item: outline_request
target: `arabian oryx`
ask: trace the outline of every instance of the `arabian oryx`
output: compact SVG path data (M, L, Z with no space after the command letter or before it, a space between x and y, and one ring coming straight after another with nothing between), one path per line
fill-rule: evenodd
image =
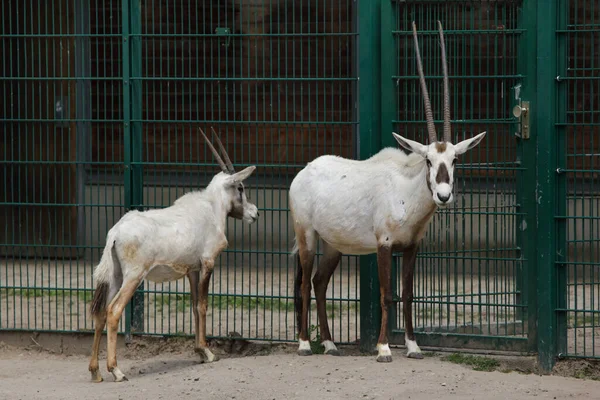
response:
M412 320L413 274L419 244L436 209L445 207L453 201L453 180L456 157L475 147L485 137L485 132L456 144L451 144L450 114L446 57L442 25L438 22L444 78L444 141L438 141L419 51L416 26L413 21L413 36L429 135L429 146L393 134L398 143L412 153L408 155L399 149L387 148L365 160L359 161L328 155L316 158L297 174L290 187L289 200L294 226L296 242L292 253L298 253L299 263L295 284L295 304L299 334L299 355L312 355L307 330L311 291L311 276L318 237L323 240L323 255L313 279L322 344L326 354L336 355L340 354L332 340L328 325L325 302L328 283L341 258L342 253L357 255L377 253L382 315L380 333L377 346L377 362L388 362L392 360L387 336L388 308L392 301L391 288L391 252L403 252L402 284L403 288L402 298L405 323L405 342L409 358L423 358L415 339Z
M228 216L250 223L256 221L259 215L257 207L246 199L243 182L256 168L251 165L237 174L217 134L213 131L225 162L221 158L202 130L200 131L223 171L214 176L205 190L190 192L179 198L168 208L141 212L129 211L108 232L102 257L94 272L96 287L91 309L95 325L95 332L89 369L93 381L99 382L103 380L99 371L98 356L100 341L105 324L107 324L107 368L117 382L127 379L117 366L116 349L118 323L124 309L143 279L159 282L172 281L187 276L190 283L196 335L195 350L210 363L218 359L208 348L206 340L206 319L209 283L216 258L228 244L225 232Z

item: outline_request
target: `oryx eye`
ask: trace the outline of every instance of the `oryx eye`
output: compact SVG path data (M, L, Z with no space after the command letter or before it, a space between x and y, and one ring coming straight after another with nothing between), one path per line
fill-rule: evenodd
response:
M452 166L454 166L457 160L457 158L454 158L452 162Z
M432 166L431 162L427 157L426 161L428 166L431 167Z
M241 193L243 193L244 190L243 187L239 186L241 187L238 187L238 191Z

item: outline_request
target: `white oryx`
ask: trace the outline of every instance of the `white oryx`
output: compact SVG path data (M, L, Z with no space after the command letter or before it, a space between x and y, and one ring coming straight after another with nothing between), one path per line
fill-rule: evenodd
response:
M200 130L222 170L212 178L211 182L204 190L190 192L177 199L173 205L163 209L143 211L129 211L109 230L102 257L94 272L96 287L91 309L95 325L95 332L89 369L93 381L99 382L103 380L99 371L98 356L100 341L103 330L107 324L107 367L117 381L128 380L117 366L116 349L118 324L124 309L143 279L159 282L171 281L187 276L190 284L195 324L196 351L210 363L218 359L209 349L206 340L206 318L209 282L213 271L215 259L228 244L225 233L227 216L251 223L257 220L259 214L256 206L248 201L245 194L243 182L255 169L254 165L236 173L230 160L220 140L214 131L220 149L226 162L223 161L202 130Z
M399 149L385 148L367 160L359 161L328 155L318 157L297 174L290 187L289 200L294 226L296 243L293 252L298 252L299 262L295 285L295 298L299 338L299 355L311 355L308 333L308 321L313 263L319 237L323 240L323 255L313 279L322 343L326 354L335 355L340 354L332 340L328 325L325 302L328 283L343 254L365 255L377 252L382 314L380 333L377 346L378 362L391 362L392 358L387 338L388 308L392 301L391 288L391 252L403 251L402 296L405 325L405 341L408 357L423 358L415 339L412 320L413 274L418 247L437 208L446 206L453 201L454 166L458 156L478 145L485 136L485 132L456 144L451 143L450 115L447 66L442 26L438 20L444 79L444 141L438 141L419 51L416 26L413 21L413 34L421 88L424 100L429 138L429 146L393 134L398 143L412 153L408 155Z

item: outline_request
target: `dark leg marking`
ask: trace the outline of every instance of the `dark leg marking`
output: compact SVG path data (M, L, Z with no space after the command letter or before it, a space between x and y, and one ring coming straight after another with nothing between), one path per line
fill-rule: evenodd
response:
M403 254L402 277L402 294L403 310L405 322L405 335L408 340L415 341L415 337L413 328L412 315L413 287L414 270L417 252L418 252L418 245L413 245L413 246L406 248ZM422 359L423 355L420 353L408 353L408 358Z
M325 242L324 247L324 254L313 279L320 329L321 341L332 341L327 319L326 306L326 291L331 277L338 265L342 255L341 253ZM331 350L325 354L337 356L340 355L339 350Z
M377 254L378 268L378 272L380 283L380 294L381 312L382 310L380 333L378 341L378 345L388 345L388 336L387 332L388 328L388 308L392 302L391 289L391 259L392 249L388 246L379 246ZM392 358L391 355L377 356L377 362L391 362Z

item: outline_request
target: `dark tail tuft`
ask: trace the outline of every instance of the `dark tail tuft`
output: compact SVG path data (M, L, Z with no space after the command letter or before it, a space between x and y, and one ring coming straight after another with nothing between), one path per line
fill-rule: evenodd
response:
M91 305L91 315L98 315L105 311L109 287L109 282L102 282L97 285Z
M296 316L297 327L297 331L299 334L301 330L302 318L302 292L301 294L302 277L303 273L299 255L297 253L297 268L296 275L294 283L294 301Z

